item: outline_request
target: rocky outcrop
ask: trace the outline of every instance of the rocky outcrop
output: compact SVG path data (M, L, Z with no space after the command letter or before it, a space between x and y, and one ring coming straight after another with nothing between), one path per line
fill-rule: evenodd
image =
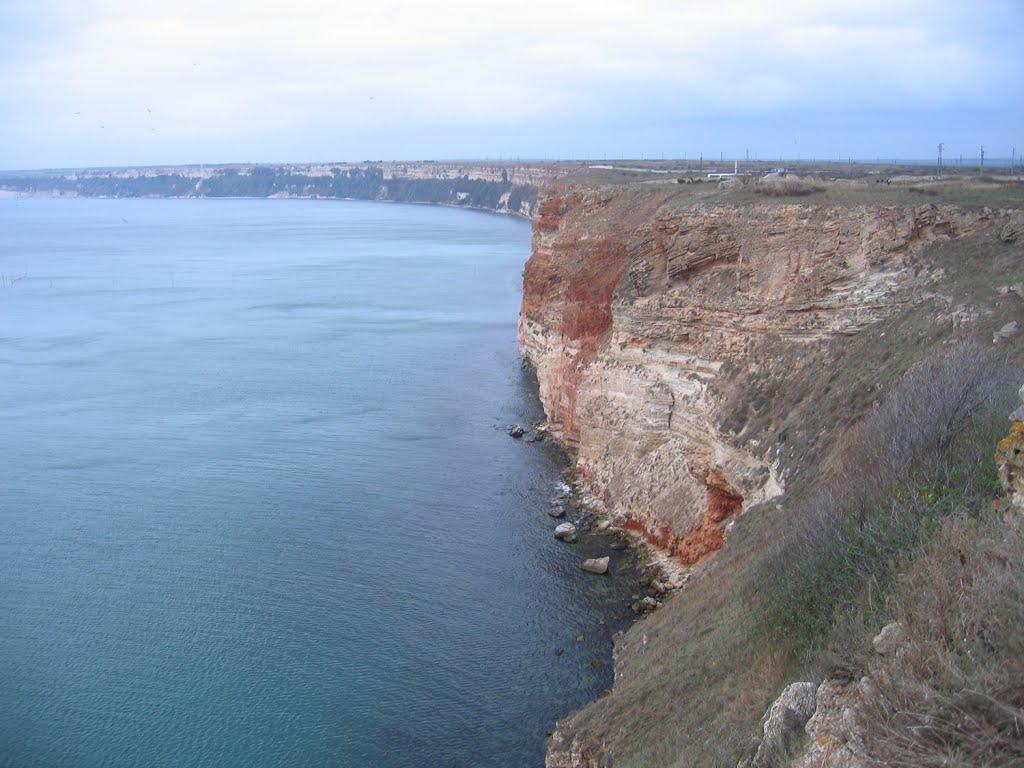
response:
M916 257L924 245L969 234L1003 218L999 212L943 206L833 206L812 204L703 202L666 185L593 188L564 185L550 187L540 200L534 223L533 253L526 267L519 337L523 354L536 368L550 431L578 451L576 475L585 493L585 500L684 565L696 564L722 546L728 521L737 513L782 494L786 479L777 454L753 435L740 438L722 426L728 404L721 384L731 376L754 375L764 362L756 356L759 343L769 337L797 357L832 339L857 333L904 307L927 289L931 276Z
M791 755L790 764L796 768L865 768L869 764L864 755L864 749L858 737L856 705L865 697L872 695L872 684L868 676L856 681L832 678L826 680L818 687L814 697L815 705L802 733L802 746L795 755Z
M769 708L762 720L762 738L753 757L740 763L739 768L772 768L781 765L797 744L802 744L805 725L815 712L818 687L814 682L799 682L788 685Z
M1024 512L1024 386L1022 386L1019 393L1021 404L1011 415L1012 424L1008 434L997 445L995 459L1001 483L1006 493L1010 504Z

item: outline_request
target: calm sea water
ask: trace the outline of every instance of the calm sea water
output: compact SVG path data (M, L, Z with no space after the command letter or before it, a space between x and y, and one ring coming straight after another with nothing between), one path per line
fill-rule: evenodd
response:
M581 574L579 560L606 548L600 541L571 547L554 541L545 511L561 477L552 449L508 438L504 426L541 416L530 377L521 367L515 341L521 272L529 247L529 224L520 220L459 210L353 202L4 199L0 201L0 760L3 766L540 766L552 721L610 686L609 643L631 583L627 563L615 561L611 579Z

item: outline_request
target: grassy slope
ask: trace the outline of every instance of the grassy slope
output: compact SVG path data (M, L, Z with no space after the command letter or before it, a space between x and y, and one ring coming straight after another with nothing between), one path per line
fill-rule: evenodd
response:
M967 509L966 515L950 516L900 576L896 596L888 605L911 639L898 654L870 659L870 671L874 694L856 708L856 724L866 752L876 765L933 768L980 766L1007 768L1024 764L1024 525L1019 512L1006 518L985 509Z
M613 692L574 717L567 729L581 735L593 758L619 766L732 766L747 751L767 705L792 679L818 679L835 664L856 663L850 656L866 644L886 610L884 596L855 589L834 612L818 611L828 621L780 632L771 609L780 601L778 541L798 534L806 521L807 502L827 477L845 473L839 445L874 402L882 400L901 375L955 337L971 335L990 346L993 332L1014 318L1024 327L1024 299L996 293L996 287L1024 281L1024 247L999 242L996 231L989 230L960 241L933 246L921 258L947 272L938 294L852 338L842 338L812 353L794 357L792 347L766 339L758 356L769 364L755 377L734 376L724 391L730 416L721 427L739 440L783 445L784 465L797 468L780 503L749 511L738 521L727 547L665 608L639 623L620 644L619 677ZM1013 205L1021 190L1005 188L997 201L972 186L943 190L939 199L901 190L832 189L823 194L832 202L865 203L864 195L882 195L886 202L958 202L965 204ZM890 588L893 571L933 529L925 528L908 539L905 551L886 551L882 590ZM1024 337L1019 335L1000 347L1014 359L1017 372L1024 371ZM976 319L959 328L948 317L959 304L972 308ZM985 507L983 478L974 496L960 504ZM827 587L818 599L831 600Z

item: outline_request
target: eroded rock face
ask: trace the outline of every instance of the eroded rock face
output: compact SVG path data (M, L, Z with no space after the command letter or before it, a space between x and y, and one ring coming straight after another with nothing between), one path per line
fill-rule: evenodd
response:
M545 768L610 768L610 764L605 760L588 752L582 745L578 739L557 731L551 737L545 761Z
M864 756L864 751L857 734L855 706L862 696L871 694L871 682L867 677L856 682L827 679L817 689L813 714L805 725L806 741L802 750L792 758L790 764L795 768L865 768L869 763Z
M736 513L781 494L784 484L767 446L739 442L723 432L721 382L731 372L754 370L756 343L768 335L791 347L795 354L840 335L856 333L904 306L929 278L914 255L923 245L972 233L998 219L996 213L937 206L847 207L773 203L740 205L684 202L673 189L555 187L542 196L534 225L533 254L526 267L519 337L524 356L537 368L541 396L553 434L579 450L576 471L590 502L685 565L696 563L723 545L725 523Z
M799 682L788 685L764 715L762 722L763 737L752 759L740 763L739 768L772 768L783 763L784 758L802 737L804 726L815 712L818 686L812 682Z

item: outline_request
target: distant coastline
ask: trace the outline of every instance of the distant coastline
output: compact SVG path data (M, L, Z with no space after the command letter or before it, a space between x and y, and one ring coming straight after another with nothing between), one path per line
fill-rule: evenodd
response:
M565 173L565 168L554 164L420 162L416 163L390 163L185 166L0 172L0 195L36 195L62 197L145 198L287 198L371 200L430 204L481 210L532 218L536 209L539 187Z

